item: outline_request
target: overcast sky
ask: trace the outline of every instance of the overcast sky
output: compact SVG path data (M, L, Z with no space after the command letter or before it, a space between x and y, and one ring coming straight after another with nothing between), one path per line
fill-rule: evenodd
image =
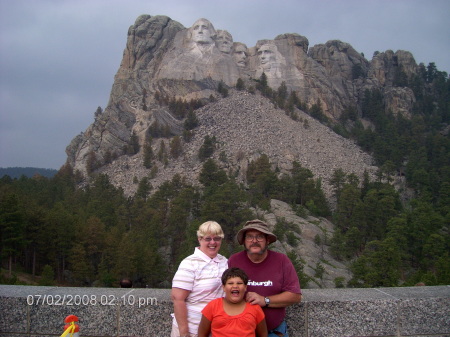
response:
M165 15L189 28L200 17L208 18L216 29L227 29L235 39L252 47L260 39L273 39L282 33L297 33L308 38L310 47L335 39L349 43L370 61L374 51L406 50L412 53L417 63L435 62L438 69L450 73L450 0L442 0L207 0L201 1L185 0L0 0L0 167L35 167L60 169L66 159L65 148L76 135L85 130L94 121L94 113L98 106L106 108L111 88L125 48L128 29L140 14Z

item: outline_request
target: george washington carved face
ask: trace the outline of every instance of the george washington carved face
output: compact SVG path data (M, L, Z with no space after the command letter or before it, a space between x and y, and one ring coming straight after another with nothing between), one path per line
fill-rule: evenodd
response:
M215 38L216 32L212 24L206 19L201 19L197 20L190 29L191 35L191 39L195 42L199 44L211 44L215 41L213 41L214 36Z

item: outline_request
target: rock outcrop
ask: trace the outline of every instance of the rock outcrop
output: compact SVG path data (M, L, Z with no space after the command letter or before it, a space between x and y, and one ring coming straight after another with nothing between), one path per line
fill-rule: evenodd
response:
M398 74L413 75L417 66L411 54L403 51L379 53L369 62L349 44L335 40L309 48L308 38L297 34L280 34L272 40L259 40L253 48L235 41L227 31L217 30L207 19L199 19L189 29L166 16L141 15L129 29L122 61L114 80L108 105L102 113L97 114L94 123L83 133L75 137L66 150L68 156L67 163L86 176L93 170L106 171L115 183L123 187L130 195L135 191L128 178L135 176L139 179L149 174L142 166L142 152L130 157L126 150L137 140L142 149L150 127L156 123L169 129L172 135L181 134L184 120L173 117L166 105L160 105L155 96L189 100L194 99L206 101L212 96L217 97L218 83L232 88L240 77L248 87L254 86L264 72L268 85L276 91L283 82L289 90L295 91L306 108L318 103L329 120L337 120L346 107L360 107L366 89L378 89L384 93L386 108L398 113L408 115L415 100L413 92L407 88L396 86ZM171 161L168 167L161 168L160 175L170 179L171 173L185 172L194 181L200 164L195 155L205 135L215 135L223 145L222 149L230 159L227 165L230 170L243 172L247 162L262 152L268 154L275 165L287 171L294 160L311 169L316 176L323 178L325 186L335 167L360 174L365 170L373 171L371 159L351 142L340 137L302 112L297 110L300 122L295 122L260 96L235 92L230 98L211 103L196 113L201 124L194 132L194 140L185 146L183 159ZM238 153L245 153L245 160L234 160ZM155 178L151 184L158 185L159 178Z
M293 250L302 259L304 266L303 272L311 278L306 288L332 288L336 287L336 280L341 279L344 285L352 278L347 265L348 264L335 260L331 253L329 244L334 232L334 224L323 218L317 218L309 216L305 218L300 217L296 215L288 204L277 200L271 200L271 213L261 212L265 219L273 231L278 221L284 224L292 224L298 228L298 232L293 232L298 241L294 246L289 245L284 238L272 244L270 248L285 254ZM318 266L325 268L323 274L317 273ZM320 275L320 277L315 276Z
M188 182L195 184L203 164L197 156L206 136L216 137L217 147L213 156L221 168L229 172L238 172L238 180L244 183L246 170L250 161L255 160L263 153L269 156L274 168L278 167L281 173L287 173L292 167L292 162L297 161L304 167L310 169L316 177L322 177L322 186L327 196L331 198L333 192L329 182L334 170L340 168L346 172L351 172L362 178L365 170L372 175L376 169L372 163L372 158L351 141L340 136L305 113L297 109L298 120L294 121L282 110L276 108L267 98L245 92L231 90L229 96L225 98L217 97L217 101L206 105L196 111L199 125L189 143L183 143L183 155L177 159L171 158L167 165L156 160L154 166L158 171L157 176L150 180L155 189L165 181L170 180L176 173L186 177ZM137 187L133 180L139 180L150 175L150 169L145 169L141 152L133 156L122 156L112 163L101 168L100 172L108 174L112 183L123 188L126 194L133 195ZM158 154L161 144L159 140L153 144L153 152ZM165 148L169 149L169 140L165 139ZM221 152L225 154L226 160L221 156Z

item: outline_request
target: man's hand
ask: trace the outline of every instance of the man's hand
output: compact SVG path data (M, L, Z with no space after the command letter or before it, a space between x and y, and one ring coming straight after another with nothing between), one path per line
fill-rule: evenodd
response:
M254 292L248 292L246 296L246 301L251 304L254 305L259 305L263 308L266 304L264 298L264 296L262 296Z
M301 301L301 294L292 293L287 291L279 294L274 295L270 295L270 303L269 308L279 308L286 307L292 305ZM246 296L246 301L253 305L259 305L264 308L266 305L265 301L265 297L254 292L248 292Z

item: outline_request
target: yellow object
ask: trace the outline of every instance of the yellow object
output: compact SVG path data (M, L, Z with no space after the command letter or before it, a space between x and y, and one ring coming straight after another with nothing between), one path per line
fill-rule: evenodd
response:
M70 325L69 326L64 332L61 336L61 337L65 337L66 336L70 333L70 337L71 335L72 337L76 327L75 322L70 322Z

